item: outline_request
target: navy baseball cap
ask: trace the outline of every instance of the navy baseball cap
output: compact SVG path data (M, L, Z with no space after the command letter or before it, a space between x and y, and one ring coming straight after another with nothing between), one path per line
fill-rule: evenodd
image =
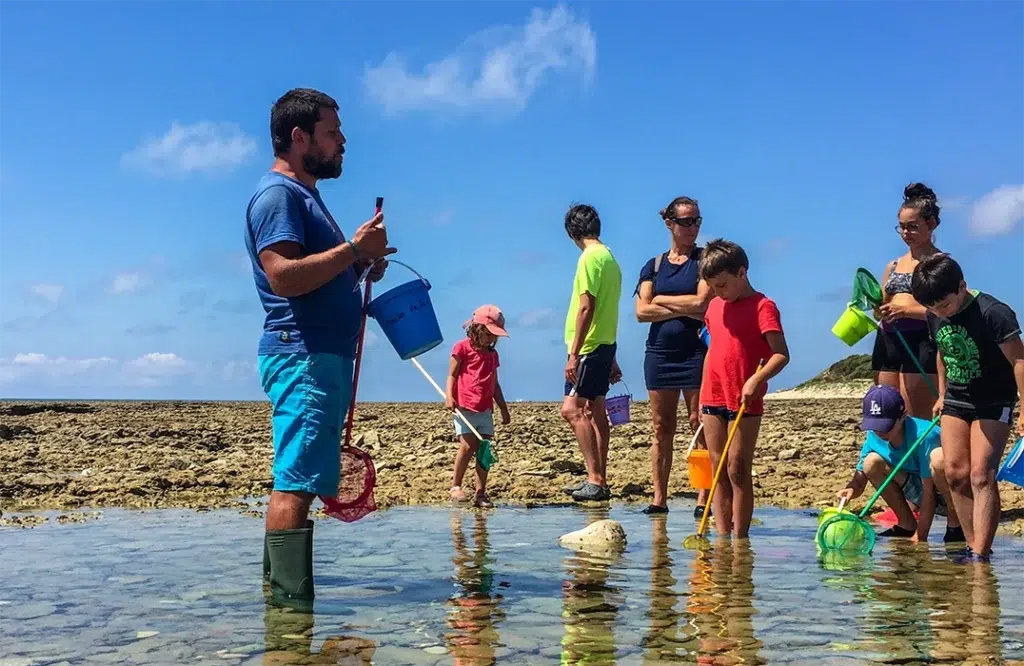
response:
M874 385L868 390L863 399L863 418L861 424L861 429L874 431L885 432L892 430L896 423L905 414L905 402L899 391L895 387L884 385Z

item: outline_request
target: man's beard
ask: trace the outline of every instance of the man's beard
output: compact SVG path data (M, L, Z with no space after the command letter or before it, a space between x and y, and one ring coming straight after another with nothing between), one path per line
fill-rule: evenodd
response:
M308 154L303 157L303 167L307 173L319 180L338 178L342 172L342 164L340 160L336 161L321 155L316 155Z

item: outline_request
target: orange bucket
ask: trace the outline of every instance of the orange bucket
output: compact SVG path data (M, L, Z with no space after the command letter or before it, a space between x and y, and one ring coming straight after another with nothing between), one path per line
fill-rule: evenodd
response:
M706 490L710 489L712 484L712 468L709 451L702 449L692 449L687 459L690 483L693 488Z

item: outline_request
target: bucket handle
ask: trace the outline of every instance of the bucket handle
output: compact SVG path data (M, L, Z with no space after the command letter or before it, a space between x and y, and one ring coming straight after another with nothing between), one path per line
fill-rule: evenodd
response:
M628 399L632 400L632 396L627 384L626 383L624 379L620 379L619 382L623 383L623 384L626 389L626 395L630 398Z
M378 263L386 260L390 266L390 264L397 264L405 267L417 276L429 290L431 286L430 282L414 269L410 266L402 262L393 259L387 260L382 257L371 262L360 276L353 290L358 292L362 284L364 283L373 267Z
M690 455L703 428L703 422L700 422L695 432L687 449L684 457L688 459Z

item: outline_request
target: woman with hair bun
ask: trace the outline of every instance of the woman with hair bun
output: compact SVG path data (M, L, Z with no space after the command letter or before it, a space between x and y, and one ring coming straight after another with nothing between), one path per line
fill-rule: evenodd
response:
M672 465L674 437L677 430L677 416L681 392L686 406L691 430L695 432L700 422L699 396L706 346L700 335L704 312L712 296L709 286L700 278L698 266L701 253L696 243L702 220L697 201L686 197L678 197L658 213L671 235L671 249L649 260L641 270L635 294L637 320L651 324L645 350L644 375L649 395L654 434L652 449L652 480L654 488L653 503L643 511L649 514L667 512L668 481ZM698 493L695 515L703 516L705 490ZM705 447L701 436L700 449Z
M940 210L935 193L923 183L912 183L905 188L903 202L898 212L898 223L895 228L908 247L907 253L889 263L883 272L882 281L883 300L875 315L883 322L877 334L872 354L872 368L876 375L876 383L893 386L902 392L910 416L927 420L931 418L931 410L936 398L931 387L937 385L936 347L930 339L926 318L926 309L915 300L911 292L911 278L915 268L921 260L939 252L933 242L933 234L940 221ZM929 381L922 377L917 365L897 336L897 331L901 334L920 365L929 376Z

